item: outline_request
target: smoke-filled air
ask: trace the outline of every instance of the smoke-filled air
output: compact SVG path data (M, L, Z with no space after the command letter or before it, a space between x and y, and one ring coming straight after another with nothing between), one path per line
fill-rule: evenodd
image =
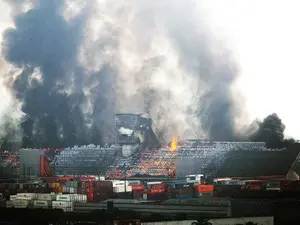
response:
M237 123L245 114L241 106L241 98L234 88L234 84L239 75L239 69L230 50L226 48L225 40L215 35L211 30L200 3L192 0L156 0L150 1L132 0L100 1L68 0L32 0L14 1L5 2L10 9L9 17L12 21L2 33L0 75L1 93L0 122L0 137L21 141L25 147L42 146L69 146L73 145L110 143L115 141L115 113L150 113L155 127L165 140L176 134L181 138L204 138L214 140L235 140L241 138L241 131Z

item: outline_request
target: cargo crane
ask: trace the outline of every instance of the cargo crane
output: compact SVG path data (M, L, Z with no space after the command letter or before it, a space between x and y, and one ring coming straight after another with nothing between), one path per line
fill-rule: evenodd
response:
M40 155L39 166L39 176L42 177L53 177L53 174L52 169L51 169L49 160L43 155Z

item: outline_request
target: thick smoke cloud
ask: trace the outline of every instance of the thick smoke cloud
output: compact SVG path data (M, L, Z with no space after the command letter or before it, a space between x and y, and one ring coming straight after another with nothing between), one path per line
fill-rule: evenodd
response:
M84 144L92 141L97 144L101 141L100 137L101 129L97 124L99 115L102 113L102 109L106 103L102 96L94 96L93 108L89 114L85 115L82 109L88 101L87 97L83 91L84 87L91 87L84 82L94 83L93 89L94 95L98 95L96 89L102 89L100 88L94 74L88 76L89 80L84 79L85 71L77 65L77 55L81 40L84 34L85 21L87 16L84 11L71 21L67 22L62 13L64 5L64 1L59 0L51 1L45 0L35 1L34 7L28 11L24 13L17 14L14 19L15 28L8 29L4 34L4 40L2 46L3 52L7 61L22 69L22 71L15 80L13 86L17 93L17 97L23 102L23 112L27 115L22 126L24 133L24 137L23 141L25 146L65 146L75 144ZM97 79L100 79L102 75L98 74ZM108 117L113 117L112 111ZM113 120L108 118L107 121Z
M262 122L260 121L256 121L258 127L257 131L253 133L249 138L253 141L261 141L266 142L268 147L275 148L285 147L286 145L291 143L295 143L295 139L284 139L284 136L285 126L282 121L276 113L275 113L268 115Z
M109 1L57 0L40 0L36 1L23 1L32 3L32 8L26 12L14 11L14 27L5 31L2 50L6 60L22 70L12 83L18 98L23 104L22 110L26 115L22 124L24 135L24 145L29 146L62 146L89 143L110 142L114 142L114 111L121 112L138 113L149 112L160 135L165 140L176 134L182 138L205 138L217 140L232 140L236 138L235 120L241 113L236 106L237 102L231 92L233 84L238 75L238 70L230 53L208 28L208 22L202 13L200 4L190 0L161 1L146 1L134 0L118 1L113 4ZM10 6L16 8L22 3L15 3Z
M145 112L149 111L159 132L159 136L168 139L173 135L178 135L182 138L205 138L219 140L229 140L236 139L235 120L241 112L235 107L236 99L231 95L232 86L238 75L238 71L230 53L223 45L216 40L213 34L206 26L208 22L202 14L198 4L193 1L174 0L170 5L168 1L143 1L131 0L117 4L103 4L96 13L107 20L102 27L109 25L110 29L101 30L96 34L100 44L108 32L118 45L109 45L107 52L99 57L106 59L112 56L113 60L109 62L118 70L117 83L117 110L123 112ZM96 44L94 49L99 49Z

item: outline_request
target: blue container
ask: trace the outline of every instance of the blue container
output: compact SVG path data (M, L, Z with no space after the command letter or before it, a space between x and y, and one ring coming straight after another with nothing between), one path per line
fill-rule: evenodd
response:
M194 186L192 183L181 182L179 183L170 183L169 186L171 189L177 189L190 188Z
M177 194L176 197L176 199L190 199L194 197L193 194Z
M167 200L168 198L168 194L166 193L159 193L157 194L148 194L147 196L147 200L151 200L156 201L156 200L158 201L163 200Z

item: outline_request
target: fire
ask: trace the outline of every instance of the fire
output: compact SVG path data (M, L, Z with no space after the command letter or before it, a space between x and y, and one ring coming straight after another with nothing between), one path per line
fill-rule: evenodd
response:
M170 147L170 151L172 151L176 150L178 142L177 144L177 137L173 136L171 140Z

